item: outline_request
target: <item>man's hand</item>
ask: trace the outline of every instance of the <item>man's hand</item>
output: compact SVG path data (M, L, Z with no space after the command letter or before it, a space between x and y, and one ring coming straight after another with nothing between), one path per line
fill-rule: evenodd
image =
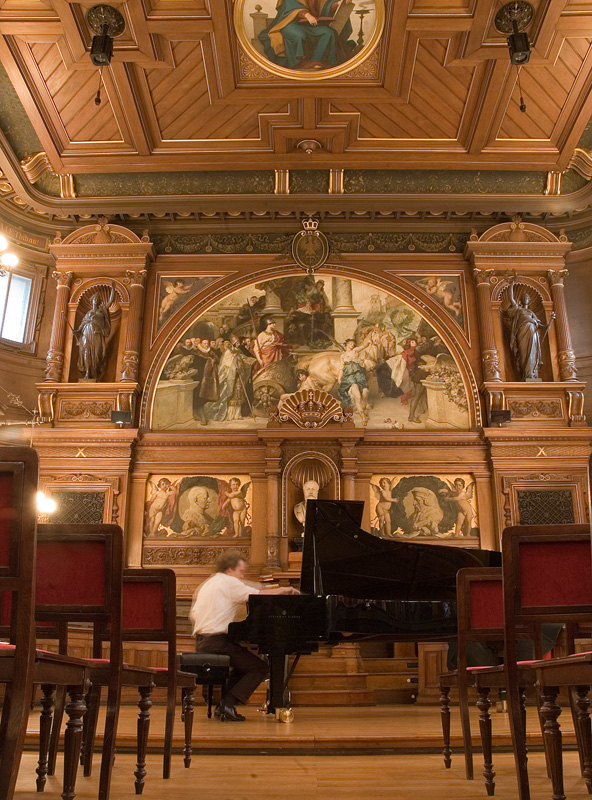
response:
M309 24L313 26L317 26L318 22L316 18L311 14L309 12L305 12L304 14L304 18Z

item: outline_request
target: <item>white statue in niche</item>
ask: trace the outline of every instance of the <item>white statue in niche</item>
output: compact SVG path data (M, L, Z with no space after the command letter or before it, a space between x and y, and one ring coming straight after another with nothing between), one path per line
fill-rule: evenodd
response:
M295 505L293 511L294 515L300 524L304 527L306 515L306 507L309 499L317 499L319 494L320 486L318 482L312 478L304 482L302 488L304 499Z

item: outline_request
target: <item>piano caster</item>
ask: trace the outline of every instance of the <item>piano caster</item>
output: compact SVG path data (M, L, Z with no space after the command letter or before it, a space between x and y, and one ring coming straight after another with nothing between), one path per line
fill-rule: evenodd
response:
M288 724L294 722L294 713L292 708L276 708L275 712L275 716L276 720Z

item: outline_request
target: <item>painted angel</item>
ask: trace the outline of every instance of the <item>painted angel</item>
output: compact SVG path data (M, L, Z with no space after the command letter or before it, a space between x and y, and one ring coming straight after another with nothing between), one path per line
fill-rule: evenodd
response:
M386 477L381 477L378 482L378 485L371 483L371 489L377 502L375 509L378 520L378 527L382 537L388 537L392 536L391 506L399 500L391 495L394 487L396 479L391 480Z
M159 315L159 321L162 321L164 317L168 314L176 302L184 295L188 293L191 289L191 285L186 285L184 280L179 278L173 281L163 280L166 293L160 304Z
M156 484L152 481L148 482L152 492L151 496L147 504L146 517L146 536L151 537L156 536L161 525L166 526L174 518L180 482L172 483L169 478L163 477Z
M460 316L462 308L461 303L456 298L456 285L454 281L436 277L429 277L417 281L418 285L422 286L427 293L435 296L442 305L458 317Z
M469 536L470 534L474 511L470 501L473 497L474 492L475 482L473 481L466 485L466 481L462 478L458 477L451 484L447 479L448 489L443 488L437 491L443 496L444 501L451 503L455 507L457 514L454 536Z
M246 526L249 505L246 499L247 493L251 485L250 481L241 485L241 480L235 477L231 478L224 491L220 493L220 508L221 514L230 517L234 532L233 534L234 538L238 538L244 533Z

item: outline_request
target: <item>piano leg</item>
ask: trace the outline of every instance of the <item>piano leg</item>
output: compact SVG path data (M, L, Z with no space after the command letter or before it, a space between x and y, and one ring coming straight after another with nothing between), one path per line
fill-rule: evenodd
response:
M277 652L268 654L270 670L267 713L271 714L275 714L276 708L281 708L285 707L289 704L286 697L287 693L284 689L286 681L287 671L287 655L283 652Z

